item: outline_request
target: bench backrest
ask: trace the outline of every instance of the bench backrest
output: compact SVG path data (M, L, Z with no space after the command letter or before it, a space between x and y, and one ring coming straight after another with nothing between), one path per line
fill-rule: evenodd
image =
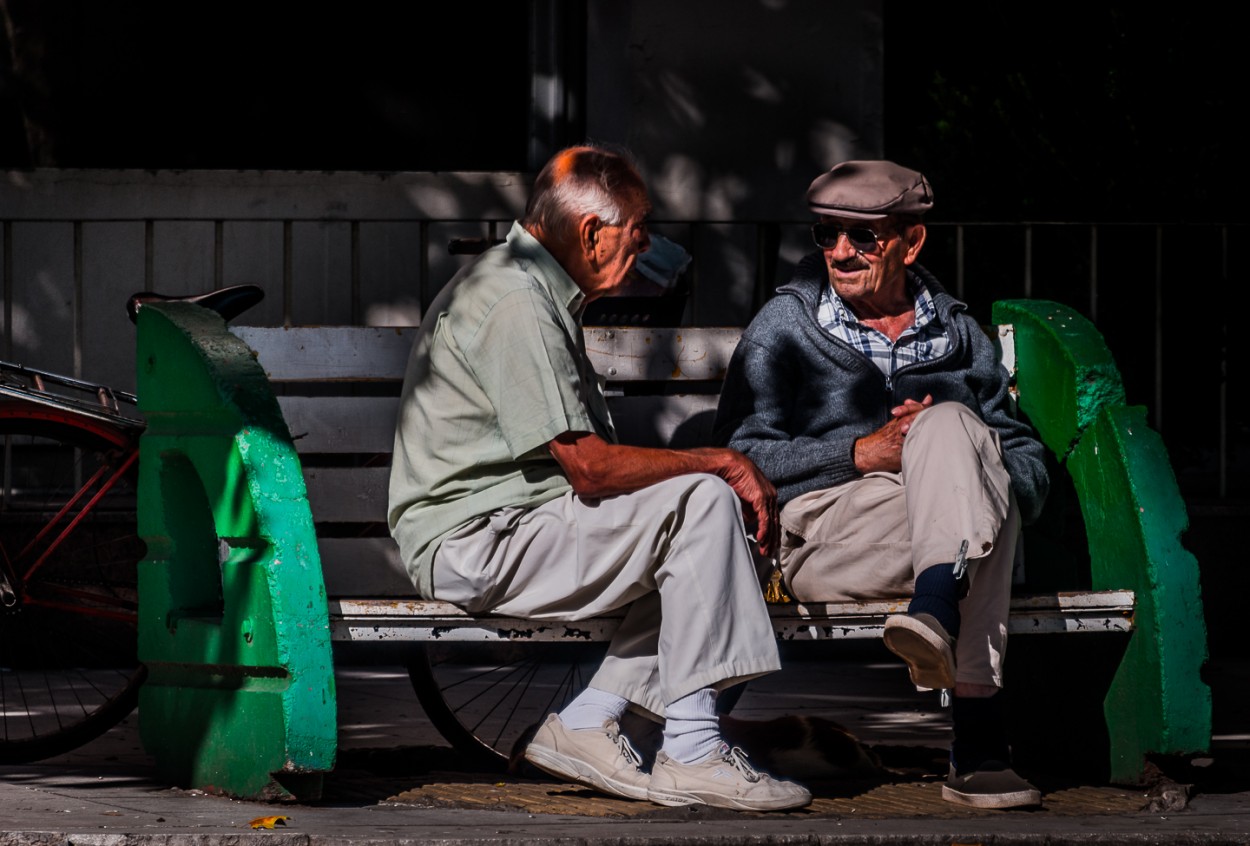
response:
M413 591L385 525L390 459L402 380L416 328L320 327L239 327L231 330L255 351L259 362L271 382L303 463L310 504L317 528L328 596L412 596ZM623 441L640 445L686 447L708 443L720 385L742 330L722 327L674 328L588 327L585 331L587 350L597 370L605 379L610 408ZM390 567L377 567L378 560L388 561Z

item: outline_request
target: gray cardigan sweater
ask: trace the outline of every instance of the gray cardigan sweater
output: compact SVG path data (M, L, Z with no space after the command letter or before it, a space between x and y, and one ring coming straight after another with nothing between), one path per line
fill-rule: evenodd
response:
M966 314L966 306L945 292L934 277L917 264L910 269L932 294L940 322L950 338L950 350L934 360L909 364L897 369L891 383L867 357L821 328L816 318L819 295L828 278L821 252L805 256L791 281L779 288L746 329L729 365L715 422L716 440L746 454L776 486L782 504L805 492L835 486L860 476L853 463L853 443L888 422L890 409L908 398L918 401L930 393L936 402L955 401L965 404L999 433L1005 461L1024 522L1032 522L1040 512L1049 487L1043 448L1026 424L1013 416L1008 397L1008 378L993 345L977 322Z

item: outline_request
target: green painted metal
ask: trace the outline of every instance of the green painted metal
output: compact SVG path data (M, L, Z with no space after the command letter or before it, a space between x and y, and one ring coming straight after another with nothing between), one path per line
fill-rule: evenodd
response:
M1188 519L1162 439L1147 425L1145 410L1140 407L1110 406L1104 408L1070 454L1067 465L1077 488L1090 546L1093 588L1132 588L1136 593L1135 629L1104 704L1111 739L1112 777L1128 782L1139 779L1148 753L1174 754L1207 751L1211 739L1211 694L1199 675L1208 651L1196 558L1180 544Z
M323 774L333 769L336 751L336 702L327 607L318 551L299 460L269 384L247 346L230 334L219 315L192 304L170 303L144 307L139 314L137 367L140 408L149 424L141 440L139 527L148 549L140 568L140 657L150 670L140 698L140 735L163 777L177 784L249 799L308 800L319 798Z
M1100 333L1085 317L1065 306L1044 300L1010 300L994 303L993 319L996 324L1013 324L1018 363L1017 383L1023 408L1045 444L1061 460L1105 405L1124 405L1125 392L1117 366Z
M1032 300L995 303L993 320L1014 325L1018 366L1019 406L1072 476L1084 519L1094 589L1131 589L1136 592L1135 629L1103 706L1111 742L1111 777L1129 784L1141 780L1147 755L1201 752L1210 748L1211 694L1199 675L1208 653L1197 560L1180 543L1189 519L1160 435L1148 427L1143 408L1127 406L1118 370L1096 327L1079 314L1057 303Z

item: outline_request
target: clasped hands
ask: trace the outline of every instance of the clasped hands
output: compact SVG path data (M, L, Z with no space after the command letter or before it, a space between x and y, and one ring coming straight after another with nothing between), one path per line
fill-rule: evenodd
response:
M927 395L920 401L909 399L891 410L891 420L874 432L857 440L854 446L853 459L857 470L862 474L873 472L900 472L902 449L905 436L918 415L933 404L933 396Z

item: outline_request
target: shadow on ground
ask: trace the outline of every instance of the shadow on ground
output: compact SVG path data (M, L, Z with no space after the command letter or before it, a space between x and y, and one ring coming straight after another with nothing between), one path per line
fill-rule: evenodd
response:
M343 753L337 770L327 780L323 804L378 802L424 807L507 810L536 814L659 819L703 819L730 818L741 813L701 807L672 808L613 798L579 786L563 784L529 768L517 773L465 766L465 757L446 747L412 747L400 749L358 749ZM941 784L945 774L945 751L937 748L874 746L886 771L878 778L805 780L814 797L812 805L790 814L836 818L955 818L1000 813L953 806L941 799ZM1139 788L1083 785L1045 777L1037 781L1045 796L1043 808L1023 812L1050 815L1133 814L1145 808L1149 797Z

